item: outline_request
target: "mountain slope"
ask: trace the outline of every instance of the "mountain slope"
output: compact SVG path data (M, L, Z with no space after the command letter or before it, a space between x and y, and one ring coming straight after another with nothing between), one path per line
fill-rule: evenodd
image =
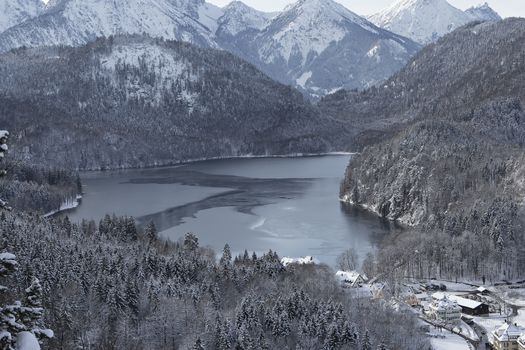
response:
M525 41L525 19L508 19L500 22L489 22L466 25L423 49L417 57L382 87L359 93L342 93L324 100L321 107L326 113L338 110L355 125L364 120L373 130L366 135L377 137L349 165L341 189L341 197L345 201L360 205L390 220L397 220L409 226L417 226L417 230L409 230L394 249L403 253L401 259L410 265L415 258L413 252L421 252L427 270L445 277L469 275L477 279L487 273L494 278L522 275L525 262L521 258L525 241L524 229L525 165L525 51L520 44ZM447 253L454 258L445 270L436 254L436 247L451 247ZM472 261L482 262L484 267L472 265ZM453 266L466 266L460 272ZM411 243L409 250L405 245L408 239ZM465 249L470 243L474 248Z
M340 88L361 88L385 79L398 69L419 49L418 45L407 39L381 29L332 0L301 0L287 8L277 16L262 30L236 37L236 45L231 49L237 54L249 60L272 77L286 84L292 84L313 95L319 96Z
M44 10L44 3L40 0L0 0L0 33L11 27L21 23L38 15Z
M222 14L221 10L201 0L192 1L180 0L116 0L112 1L104 0L61 0L52 5L43 15L11 28L0 35L0 52L5 52L13 48L24 46L30 47L58 45L80 46L98 37L122 34L141 34L145 33L153 37L162 37L166 39L181 40L205 47L215 47L214 35L217 20Z
M251 65L225 52L208 49L200 49L185 43L165 41L137 36L105 39L77 48L22 49L0 56L0 79L3 83L0 89L0 121L18 137L17 145L24 157L36 163L85 169L108 168L167 164L189 159L256 154L260 155L329 151L342 132L338 123L320 118L314 108L303 100L300 92L274 82Z
M325 97L319 104L322 113L333 118L346 120L354 125L357 136L352 140L356 149L383 137L385 133L392 133L397 131L404 125L420 118L438 118L453 111L469 111L483 102L496 98L509 96L521 98L525 95L525 77L523 69L525 54L519 43L525 40L525 19L507 19L503 21L468 25L457 30L437 42L426 47L404 68L379 87L360 92L344 91Z
M486 4L480 7L472 8L465 12L462 11L449 4L446 0L398 0L389 7L380 12L369 17L369 20L380 27L410 38L422 44L427 44L450 32L463 25L476 20L488 20L495 16L500 17Z

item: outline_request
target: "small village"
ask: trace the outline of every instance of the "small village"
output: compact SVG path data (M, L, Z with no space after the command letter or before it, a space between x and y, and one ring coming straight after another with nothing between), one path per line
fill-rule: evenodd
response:
M436 350L475 349L516 350L525 350L525 310L519 306L511 304L512 300L506 300L503 291L507 290L511 285L505 285L501 288L478 286L472 284L433 280L427 281L409 280L403 283L404 290L394 300L404 306L410 307L413 311L418 313L422 322L422 326L433 339L432 344ZM370 283L365 275L355 271L347 272L339 270L336 274L345 288L356 289L355 293L362 296L368 295L372 298L383 298L393 295L386 290L388 286L383 283Z
M401 292L394 293L386 282L378 282L357 271L337 271L336 276L345 290L354 296L379 300L399 309L403 308L418 314L421 321L421 328L431 337L434 350L484 350L488 349L501 350L525 350L525 281L513 283L507 282L484 286L468 282L456 282L433 279L427 280L406 279L402 284ZM282 262L285 266L291 264L314 264L319 263L315 258L309 256L302 258L283 258Z

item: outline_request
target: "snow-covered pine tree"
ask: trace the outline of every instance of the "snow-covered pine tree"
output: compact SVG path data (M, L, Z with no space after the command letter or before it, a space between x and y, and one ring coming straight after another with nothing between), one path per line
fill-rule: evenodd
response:
M227 244L226 243L223 250L223 254L220 260L220 265L224 267L224 266L228 266L231 264L232 256L230 246Z
M192 348L192 350L204 350L204 348L202 344L202 342L200 338L197 338L197 339L194 344Z
M34 277L30 286L25 290L26 294L24 304L20 309L20 318L26 329L35 335L40 340L48 339L53 337L53 331L46 329L43 325L42 291L42 288L38 279Z
M150 244L156 243L158 239L158 235L156 227L153 221L150 221L146 227L144 233L147 240Z
M366 329L361 344L361 349L364 350L372 350L372 346L370 337L368 329Z

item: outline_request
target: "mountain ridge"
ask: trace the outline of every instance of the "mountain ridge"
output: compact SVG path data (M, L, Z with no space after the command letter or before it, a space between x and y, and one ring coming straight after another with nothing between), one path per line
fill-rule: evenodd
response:
M19 47L27 47L61 45L79 46L100 37L123 34L146 34L150 36L189 42L198 46L225 49L252 63L276 80L297 87L309 96L318 97L340 88L363 88L384 80L401 67L420 47L408 39L381 29L332 0L300 0L276 16L255 10L239 2L235 2L221 9L204 1L174 0L129 0L58 0L49 4L47 10L41 15L12 27L0 34L0 53Z
M501 17L486 3L482 5L463 11L453 6L445 0L397 0L389 6L381 11L368 17L369 20L380 27L410 38L422 44L428 44L435 41L440 37L452 31L461 26L473 21L501 20Z

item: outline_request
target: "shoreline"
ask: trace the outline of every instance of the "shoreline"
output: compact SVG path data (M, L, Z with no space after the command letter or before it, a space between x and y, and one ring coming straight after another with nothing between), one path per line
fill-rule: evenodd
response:
M87 169L82 170L76 169L79 174L87 173L132 170L162 168L166 168L201 162L219 160L249 159L261 159L284 158L304 158L328 156L352 156L358 154L358 152L324 152L322 153L294 153L278 155L253 155L225 156L210 157L196 158L159 164L148 165L144 166L119 167L115 168L109 168Z
M303 158L327 156L351 156L358 153L353 152L327 152L323 153L300 153L280 155L243 155L239 156L217 157L192 159L164 165L157 165L141 167L130 167L118 168L83 170L78 173L89 174L99 172L103 172L147 169L164 168L174 167L201 162L220 160L241 159L261 159L284 158ZM56 216L56 215L76 208L81 205L82 195L78 194L74 199L72 198L61 204L60 208L49 212L41 216L44 218L48 218Z
M59 209L54 210L42 215L42 218L49 218L61 213L77 208L81 203L81 201L83 197L81 194L77 194L75 198L67 200L61 204Z

